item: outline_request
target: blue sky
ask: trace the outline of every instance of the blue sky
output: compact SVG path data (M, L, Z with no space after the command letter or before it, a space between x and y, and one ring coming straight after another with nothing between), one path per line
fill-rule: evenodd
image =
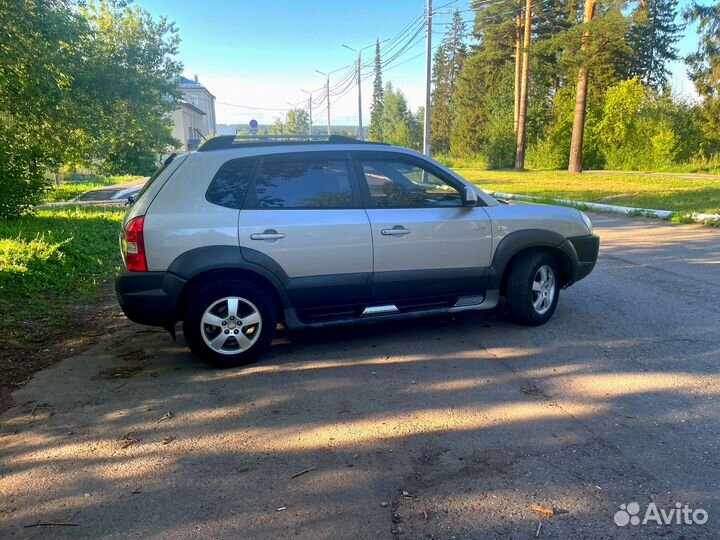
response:
M195 74L217 98L217 114L219 123L245 123L254 118L265 124L285 115L282 110L263 110L238 107L234 105L273 109L286 109L306 98L301 89L312 90L322 87L326 80L315 69L325 72L350 65L357 56L341 45L359 48L372 44L375 40L395 37L424 11L425 0L316 0L312 1L290 0L136 0L138 4L157 16L164 15L177 24L182 40L179 56L185 67L185 75L191 77ZM417 43L406 51L383 75L404 91L413 110L424 102L424 40L419 36ZM357 120L357 91L351 89L346 95L333 98L331 109L333 124L355 124ZM686 78L684 65L674 62L672 80L677 93L693 95L692 86ZM693 50L698 42L694 30L689 28L679 45L682 53ZM363 115L365 125L369 119L371 80L363 82ZM469 0L434 0L435 7L451 3L443 12L451 8L468 9ZM313 115L317 124L325 123L326 111L316 107ZM433 35L433 46L440 42L445 26L438 24ZM331 75L331 85L345 74L345 69ZM436 23L448 22L449 14L435 16ZM363 51L363 60L371 60L373 48ZM470 21L473 13L465 12L463 16ZM681 0L682 6L689 0Z

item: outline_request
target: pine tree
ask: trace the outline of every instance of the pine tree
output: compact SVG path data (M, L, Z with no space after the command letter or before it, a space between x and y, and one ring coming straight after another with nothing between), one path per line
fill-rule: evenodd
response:
M659 92L665 89L668 84L668 77L670 73L666 66L669 61L678 60L678 50L675 46L681 36L682 25L676 24L675 20L678 13L677 0L643 0L632 14L632 23L627 37L632 53L630 60L630 75L635 76L647 86Z
M683 14L686 21L697 23L700 38L697 51L687 56L686 61L690 78L693 82L699 95L704 98L700 109L703 119L703 131L707 140L705 150L707 154L720 151L720 79L718 75L720 71L720 2L705 6L694 2Z
M380 47L379 39L376 43L374 67L373 96L371 106L371 117L367 135L368 140L379 142L384 142L383 129L383 124L382 120L384 105L384 90L382 80L382 67Z
M457 81L467 54L466 41L466 27L458 10L455 10L450 28L444 37L434 56L432 103L431 121L432 145L433 151L441 153L450 151L450 136L452 131L454 107L453 101L457 85Z
M508 154L505 150L508 137L511 143L514 139L512 119L513 88L506 82L514 77L514 59L515 17L507 15L508 8L515 2L502 3L494 2L477 8L472 36L478 41L465 61L457 83L457 89L454 96L454 120L451 138L451 152L458 155L482 153L497 166L507 166L512 164L514 150ZM504 101L509 91L510 119L509 125L504 126L504 122L498 122L497 114L505 114L493 104ZM488 127L493 126L492 134Z

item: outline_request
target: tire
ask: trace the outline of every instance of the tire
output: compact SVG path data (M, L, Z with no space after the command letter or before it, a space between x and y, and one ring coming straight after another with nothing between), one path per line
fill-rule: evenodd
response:
M223 368L245 365L254 361L268 348L274 337L277 319L276 309L264 290L248 282L240 281L221 281L204 287L194 294L189 301L185 315L183 326L184 334L189 347L196 356L213 366Z
M559 274L556 260L546 252L538 251L520 255L511 266L506 284L506 300L512 319L521 324L532 326L537 326L546 323L554 314L559 298Z

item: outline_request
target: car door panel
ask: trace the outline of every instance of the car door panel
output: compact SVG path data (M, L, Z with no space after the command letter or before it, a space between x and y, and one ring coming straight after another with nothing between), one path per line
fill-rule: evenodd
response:
M430 163L415 157L396 153L359 153L356 157L357 168L365 198L367 214L371 223L373 246L373 302L446 297L480 294L484 293L491 254L492 233L489 218L483 207L462 206L461 185L444 175Z
M346 153L327 152L282 155L264 159L259 166L238 219L238 237L244 259L270 269L281 279L296 309L349 304L361 304L368 301L371 293L372 255L371 231L367 214L359 206L353 170Z

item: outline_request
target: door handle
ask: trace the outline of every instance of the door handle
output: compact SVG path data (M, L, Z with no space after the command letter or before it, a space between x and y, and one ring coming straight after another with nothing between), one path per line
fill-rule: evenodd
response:
M381 234L385 236L403 236L410 233L411 231L401 226L396 226L390 229L382 229Z
M266 240L264 241L270 240L272 241L281 239L285 237L284 233L279 233L273 229L268 229L261 233L254 233L249 236L253 240Z

